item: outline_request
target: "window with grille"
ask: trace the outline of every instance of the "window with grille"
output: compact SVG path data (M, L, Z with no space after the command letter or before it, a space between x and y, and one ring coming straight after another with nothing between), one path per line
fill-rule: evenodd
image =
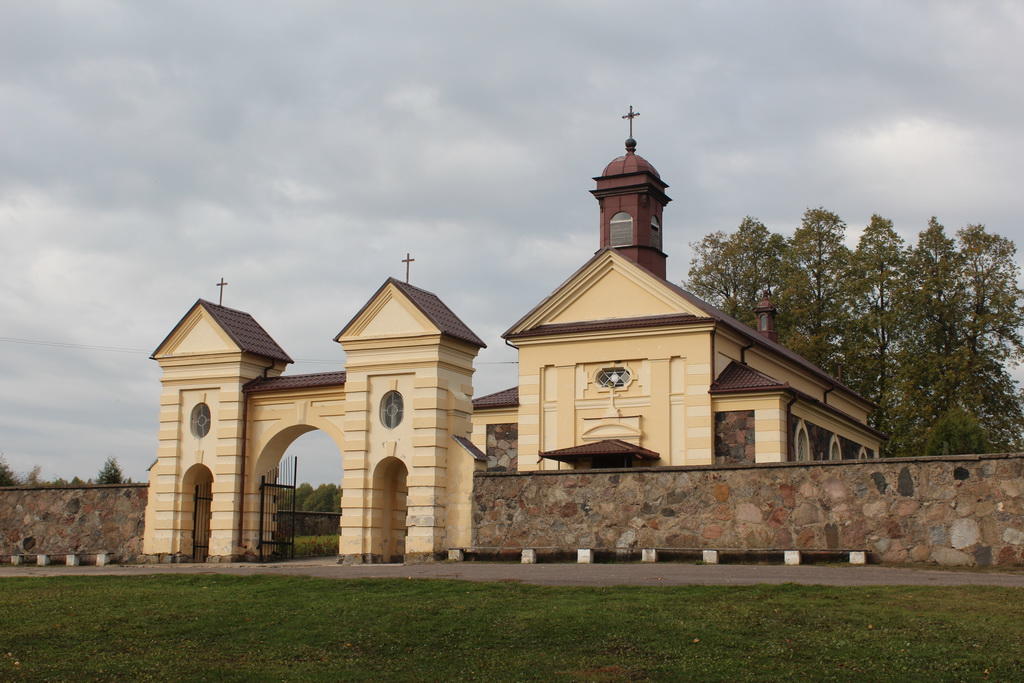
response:
M596 382L601 386L619 388L626 386L631 378L631 374L629 370L623 367L602 368L596 375Z
M402 421L404 410L404 403L402 395L398 392L393 390L386 393L381 401L380 408L380 419L382 424L387 428L392 429L398 426Z
M211 425L211 413L207 404L203 403L199 403L192 409L190 420L190 428L192 435L200 439L209 433Z

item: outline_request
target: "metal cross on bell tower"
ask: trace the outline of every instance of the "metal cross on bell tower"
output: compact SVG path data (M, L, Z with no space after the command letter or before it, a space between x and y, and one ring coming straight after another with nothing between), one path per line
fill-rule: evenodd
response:
M628 113L622 116L623 119L628 119L629 125L629 138L633 138L633 119L639 116L641 114L638 112L634 112L632 104L631 106L630 104Z

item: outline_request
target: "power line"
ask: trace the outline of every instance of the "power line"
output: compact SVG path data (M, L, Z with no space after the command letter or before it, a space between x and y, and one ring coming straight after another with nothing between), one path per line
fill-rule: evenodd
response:
M11 337L0 337L0 342L4 342L47 347L98 351L139 354L149 354L150 352L144 349L137 348L87 344ZM294 362L334 364L339 363L340 359L321 359L297 358ZM477 365L494 364L518 364L518 361L480 361Z

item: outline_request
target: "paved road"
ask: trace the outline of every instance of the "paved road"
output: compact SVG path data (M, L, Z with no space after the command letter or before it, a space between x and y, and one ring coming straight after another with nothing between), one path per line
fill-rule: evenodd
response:
M381 578L452 579L475 581L518 581L537 585L587 586L630 585L741 585L790 583L847 586L902 585L946 586L980 585L1024 588L1024 572L957 571L873 566L846 567L842 566L702 565L675 563L643 564L527 564L477 562L388 565L340 566L332 558L271 563L144 565L128 565L64 567L0 566L0 578L19 576L87 576L106 575L135 576L149 574L251 574L296 575L338 579Z

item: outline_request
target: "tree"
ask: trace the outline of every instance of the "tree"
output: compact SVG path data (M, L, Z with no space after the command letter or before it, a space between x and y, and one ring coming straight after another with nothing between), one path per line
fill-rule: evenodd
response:
M842 352L843 379L850 386L877 404L871 420L873 427L888 434L892 429L892 412L898 400L895 381L898 370L897 356L905 331L901 292L906 274L907 248L901 237L894 231L892 222L876 214L872 216L851 256L845 296L850 313L843 331Z
M925 455L941 455L974 454L988 452L988 446L984 431L978 421L973 415L959 407L955 407L943 415L930 429L925 448Z
M11 469L4 456L0 453L0 486L13 486L17 485L17 478L13 470Z
M822 208L807 210L789 242L782 270L782 285L779 300L779 317L780 339L788 346L826 370L835 371L840 359L840 343L847 318L847 311L842 283L849 267L850 253L843 243L846 225L838 215Z
M124 483L124 477L121 469L118 464L117 459L113 457L108 457L97 476L97 484L119 484Z
M686 285L689 290L736 318L750 324L754 322L753 310L760 301L765 290L774 291L780 283L786 240L780 235L772 233L758 219L747 216L741 222L735 233L728 234L718 231L691 245L694 252Z

